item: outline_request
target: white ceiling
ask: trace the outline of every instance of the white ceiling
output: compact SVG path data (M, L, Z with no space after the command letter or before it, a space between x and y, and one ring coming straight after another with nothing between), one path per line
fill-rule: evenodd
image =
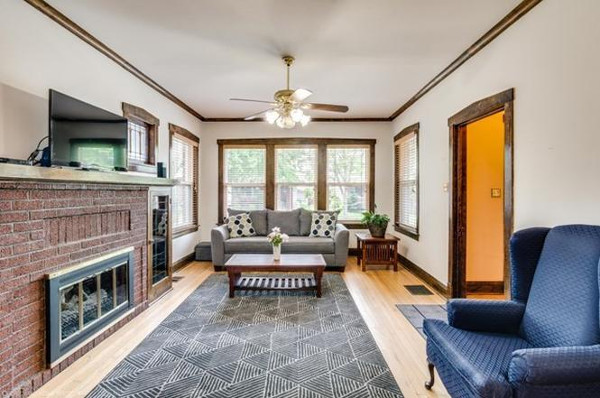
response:
M310 101L349 105L350 111L345 114L313 112L316 117L387 117L520 2L517 0L191 0L48 0L51 4L205 117L242 117L266 108L261 104L230 102L229 97L238 97L271 100L273 93L285 85L285 68L279 56L289 53L297 58L291 76L292 88L307 88L314 92Z

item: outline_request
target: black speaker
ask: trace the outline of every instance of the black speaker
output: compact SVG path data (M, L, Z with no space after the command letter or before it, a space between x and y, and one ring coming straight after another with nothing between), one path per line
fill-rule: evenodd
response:
M157 162L157 177L162 178L166 178L167 176L167 170L163 162Z

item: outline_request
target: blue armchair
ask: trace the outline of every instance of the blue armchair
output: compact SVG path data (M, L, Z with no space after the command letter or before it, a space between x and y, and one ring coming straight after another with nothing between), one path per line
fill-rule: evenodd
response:
M450 300L448 304L448 323L437 320L425 320L424 331L427 337L427 353L431 378L425 385L429 389L433 386L435 366L451 397L600 397L600 301L599 297L600 237L600 226L568 225L551 228L533 228L520 231L513 235L510 242L511 282L511 301L470 300L460 299Z

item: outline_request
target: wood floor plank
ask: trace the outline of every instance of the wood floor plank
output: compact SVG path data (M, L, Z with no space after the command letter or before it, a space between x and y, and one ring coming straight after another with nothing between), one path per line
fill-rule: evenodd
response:
M425 341L402 314L395 308L395 304L441 304L445 302L444 298L436 294L428 296L412 296L403 285L426 284L405 269L400 267L399 272L383 269L364 272L357 266L355 257L350 257L346 269L342 275L362 315L384 356L405 397L448 397L447 393L438 378L432 391L425 390L423 383L428 377L425 355ZM213 272L211 262L195 262L179 271L176 275L185 277L173 285L173 290L153 304L145 311L35 392L32 398L49 397L83 397L90 391L123 359Z

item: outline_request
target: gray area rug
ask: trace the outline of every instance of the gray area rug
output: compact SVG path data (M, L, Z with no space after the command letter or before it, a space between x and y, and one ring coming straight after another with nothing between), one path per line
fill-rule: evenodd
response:
M447 321L447 313L445 305L407 305L397 304L396 306L401 313L407 318L413 327L425 338L423 331L423 319L438 319Z
M361 316L342 278L335 274L325 274L323 278L323 298L316 299L314 293L290 292L236 292L236 298L228 299L228 283L226 275L212 275L171 314L100 383L87 397L94 398L132 397L289 398L333 398L403 397L401 392L371 334Z

